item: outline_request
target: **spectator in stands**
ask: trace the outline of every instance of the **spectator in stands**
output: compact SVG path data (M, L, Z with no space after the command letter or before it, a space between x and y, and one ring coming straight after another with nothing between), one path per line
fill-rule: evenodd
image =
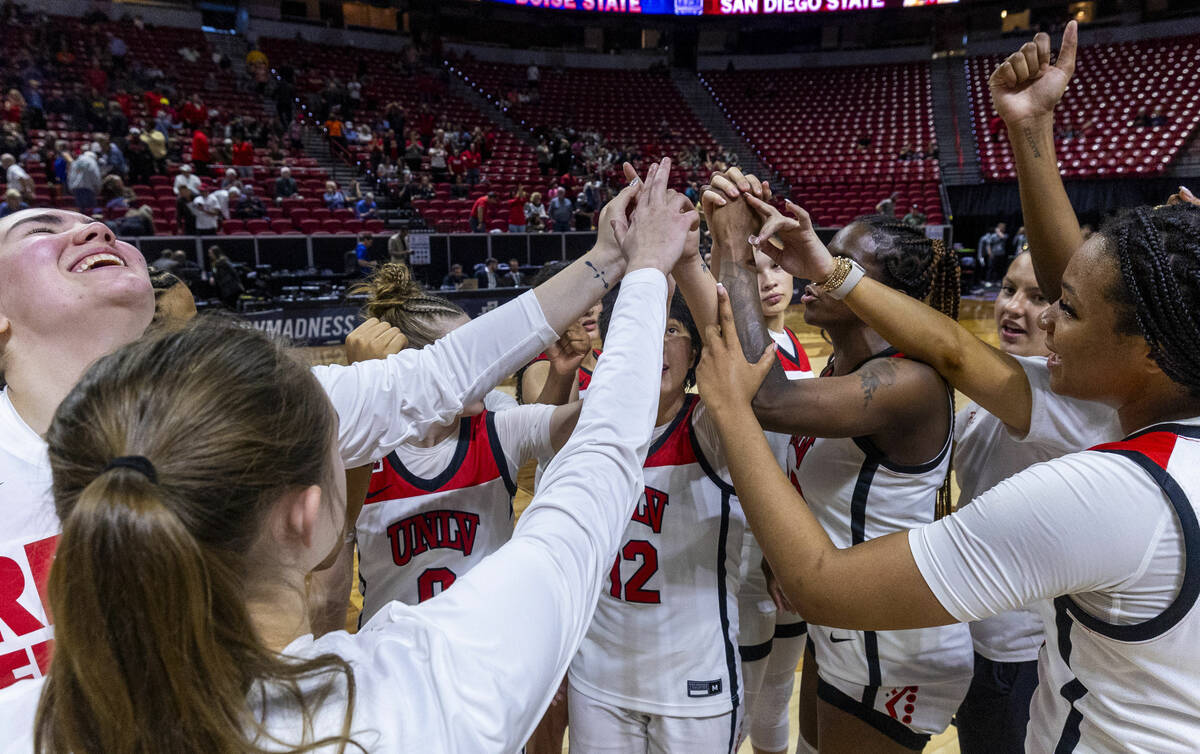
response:
M25 200L32 200L34 196L34 182L29 174L15 159L11 153L0 156L0 165L6 172L7 190L16 190Z
M873 144L873 138L868 134L861 134L856 140L856 151L863 153L867 151Z
M373 219L377 218L377 206L373 192L367 192L354 206L355 215L360 220Z
M148 205L142 205L141 207L133 208L126 211L123 217L105 223L118 237L147 237L156 235L152 207Z
M404 161L409 170L413 172L420 170L425 152L419 139L419 135L416 131L412 131L409 135L405 148L404 155Z
M466 279L463 269L461 264L452 264L448 274L443 279L442 284L442 288L451 289L458 289Z
M565 188L559 187L550 203L548 213L553 225L553 231L558 232L566 232L570 230L574 214L574 203L567 197Z
M448 156L447 151L443 142L435 139L428 151L430 168L433 174L434 183L442 183L446 181L448 164L447 161Z
M538 67L535 63L531 63L527 68L526 73L526 80L528 85L533 88L538 87L540 82L540 71Z
M514 258L510 258L508 265L508 271L502 279L502 285L508 287L516 287L525 284L525 279L524 275L520 270L520 263L518 259Z
M472 146L468 146L461 152L460 157L465 168L466 181L469 187L473 187L479 183L482 158L480 153Z
M224 189L228 189L235 186L240 188L244 184L237 172L234 168L227 168L221 180L220 188Z
M876 214L883 215L889 217L895 217L895 199L897 198L898 192L893 191L890 195L879 201L875 207Z
M195 217L195 231L197 235L215 235L219 229L222 216L218 200L207 191L203 185L192 201L192 210Z
M29 205L23 201L21 193L15 189L8 189L5 193L5 199L3 204L0 204L0 218L21 210L29 208Z
M200 177L193 172L192 164L185 164L181 165L173 185L174 193L179 194L181 187L185 186L190 189L193 196L199 192L202 182Z
M918 159L920 155L916 151L912 144L906 144L900 151L897 156L897 159L901 161L909 161Z
M1168 124L1168 118L1163 112L1161 107L1155 107L1155 108L1149 118L1149 126L1153 128L1161 127Z
M68 172L73 159L69 151L67 141L60 140L55 143L55 151L56 155L52 167L53 182L64 187L68 185Z
M211 156L209 140L207 135L201 128L197 128L193 131L191 144L192 154L192 162L198 174L207 174L208 166L211 161Z
M233 202L233 198L231 196L231 213L238 219L244 220L261 219L267 217L267 211L262 201L248 190L240 193L235 204Z
M141 130L133 127L129 132L129 137L126 148L127 175L131 185L148 184L151 176L155 174L153 158L145 144L141 139Z
M196 234L196 217L193 207L193 201L198 194L187 184L177 186L176 215L176 229L180 234L191 236Z
M332 142L344 152L347 148L347 140L345 134L345 124L340 115L340 107L336 106L332 110L330 116L323 124L327 132L328 138Z
M167 134L154 128L148 131L143 130L139 139L146 145L154 163L154 174L161 175L166 173L166 160L169 144Z
M241 177L245 179L253 177L253 168L255 160L254 146L248 138L244 138L234 144L232 152L232 163Z
M412 199L430 199L435 197L436 193L436 189L432 182L431 177L427 174L421 176L419 184L412 190L411 195Z
M977 259L980 269L985 270L984 277L984 284L990 286L998 281L1003 271L1007 257L1007 241L1006 226L1005 222L999 222L992 231L981 237L978 246Z
M185 45L177 49L177 52L183 59L189 63L196 63L200 58L200 53L196 50L186 45Z
M331 210L337 210L346 208L346 198L344 193L339 189L334 181L330 180L325 183L325 191L323 198L327 208Z
M209 203L215 203L220 213L220 219L223 221L232 218L232 211L240 200L241 196L241 191L238 185L231 185L227 188L220 188L213 190L208 196Z
M489 289L499 287L502 279L499 273L499 264L497 259L490 257L485 260L483 267L476 272L475 277L479 289Z
M697 183L694 181L689 181L684 193L687 198L693 203L698 202L700 197L699 189Z
M364 276L368 275L377 265L376 261L373 257L371 250L374 242L374 235L370 232L363 232L358 235L355 251L355 255L360 274Z
M352 207L358 203L357 202L363 198L364 194L357 179L353 179L348 189L345 193L348 205Z
M95 154L89 149L83 149L78 157L71 163L68 173L68 187L76 202L77 207L81 213L90 215L96 206L96 198L101 187L102 178L99 164Z
M924 154L925 158L930 159L939 159L939 149L937 139L930 139L926 147Z
M476 199L472 206L470 211L469 222L470 232L475 233L486 232L488 224L488 216L492 208L498 201L497 194L493 191L489 191L488 193Z
M926 217L917 204L913 204L910 210L902 219L903 223L919 229L925 227Z
M533 192L525 206L525 221L527 231L545 231L549 220L549 216L542 200L542 194L539 192Z
M296 180L292 177L290 168L285 166L280 169L279 177L276 181L275 186L275 202L279 203L288 198L302 199L298 187Z
M553 160L553 156L550 147L543 138L536 148L536 159L540 174L544 176L549 174Z
M525 209L527 202L527 193L524 186L520 186L516 189L513 198L508 201L508 228L509 232L516 232L523 233L527 230Z

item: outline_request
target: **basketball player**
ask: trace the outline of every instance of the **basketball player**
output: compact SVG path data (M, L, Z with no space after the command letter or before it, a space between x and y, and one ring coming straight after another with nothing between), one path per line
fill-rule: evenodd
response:
M821 379L790 381L776 368L755 404L765 429L793 434L788 460L789 476L842 548L935 518L935 511L949 511L948 478L953 412L951 392L934 370L903 355L843 305L808 287L804 297L806 321L827 331L835 351ZM814 656L818 670L817 687L802 683L801 732L807 743L824 751L874 750L889 751L918 750L947 726L969 687L973 662L967 626L951 626L919 632L847 632L817 625L801 611L809 623L806 668ZM868 217L850 224L833 240L834 247L870 268L873 277L913 298L930 299L935 308L955 315L958 302L958 270L955 256L910 227L888 218ZM714 259L720 268L749 347L761 353L767 342L749 238L760 229L754 212L743 200L715 201L719 194L762 192L756 178L733 171L713 178L714 191L705 192L706 212L714 238ZM918 700L907 713L896 705L919 686Z
M586 338L590 343L581 361L571 367L570 360L553 359L548 353L543 353L517 373L517 403L537 403L551 405L562 405L585 396L594 369L602 349L599 322L603 309L603 301L597 301L578 320L578 329L571 333L574 342ZM561 262L550 262L543 266L531 282L534 287L559 273L566 265Z
M0 220L0 331L6 387L0 402L0 507L10 524L0 538L0 563L10 564L0 572L0 610L12 630L0 634L0 687L44 674L52 631L39 584L45 581L60 526L50 509L50 477L42 438L55 409L90 363L143 334L154 312L154 299L143 257L134 247L118 240L105 225L73 212L37 209L15 213ZM623 190L606 208L595 248L545 285L470 323L433 348L405 351L382 361L313 368L339 414L339 451L349 468L371 462L380 448L390 449L448 421L547 346L584 313L586 302L598 299L622 275L625 265L611 222L621 223L640 183Z
M704 306L704 298L695 294L707 283L708 302L715 305L714 282L700 264L698 231L690 233L685 252L672 274L689 303L675 295L665 327L659 407L652 443L644 464L645 487L601 594L597 612L568 675L571 752L643 752L647 751L732 752L737 743L741 717L741 682L737 656L737 599L744 520L724 470L723 453L697 395L687 393L699 355L699 331L689 304Z
M615 307L609 355L591 388L601 396L593 410L584 407L576 434L548 469L543 489L523 518L514 539L435 599L414 607L393 602L353 637L338 631L316 641L307 632L303 577L338 544L344 513L335 413L316 379L260 334L214 321L130 346L98 363L65 402L48 436L63 540L48 589L60 630L48 679L13 685L3 693L4 730L21 751L34 722L29 704L44 687L37 722L38 749L114 751L155 739L180 752L345 745L380 751L513 751L527 736L581 640L636 497L644 491L640 468L657 402L643 387L661 372L660 348L652 336L665 326L666 274L679 256L688 227L698 220L685 199L666 190L668 170L650 169L622 247L629 253L629 273Z
M762 567L763 557L751 530L746 530L743 540L742 580L738 595L739 619L739 654L744 682L745 718L743 737L750 737L755 754L776 754L787 750L789 735L789 706L794 684L796 667L804 651L806 626L800 616L777 608L769 592ZM805 379L813 376L806 352L796 336L785 324L785 315L792 299L794 278L760 250L755 255L757 278L764 316L780 362L788 379ZM785 468L789 435L768 432L768 439L781 466Z
M1200 733L1199 662L1194 648L1200 637L1200 575L1191 565L1200 549L1195 503L1200 497L1200 348L1200 244L1200 209L1183 205L1123 212L1082 245L1066 266L1059 301L1043 318L1049 351L1049 390L1079 399L1103 402L1115 408L1126 439L1037 464L1005 480L950 517L861 546L838 549L782 474L766 473L771 455L751 411L751 399L770 363L746 365L727 305L720 337L712 330L701 367L701 389L711 402L730 455L733 476L753 526L791 602L811 620L845 629L907 629L981 619L1031 604L1040 613L1046 633L1025 744L1028 751L1190 751ZM840 271L822 294L854 299L881 287L850 265L843 281ZM820 282L846 264L812 253L798 266ZM1034 406L1047 402L1043 386L1032 385Z
M552 455L568 438L578 416L580 403L561 406L529 405L499 412L487 411L482 403L467 407L456 422L435 429L424 439L404 444L374 464L364 505L360 500L353 520L359 554L359 580L364 602L360 626L393 599L414 605L440 593L510 538L513 525L512 501L517 467L536 455ZM407 265L384 264L358 290L369 295L363 312L395 326L405 335L409 347L422 348L471 320L455 303L424 291L414 280Z

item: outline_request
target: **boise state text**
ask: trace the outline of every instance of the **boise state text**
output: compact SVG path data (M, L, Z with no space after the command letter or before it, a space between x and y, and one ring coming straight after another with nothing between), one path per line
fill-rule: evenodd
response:
M702 2L698 0L491 0L521 6L557 10L587 11L636 14L697 15L702 11Z

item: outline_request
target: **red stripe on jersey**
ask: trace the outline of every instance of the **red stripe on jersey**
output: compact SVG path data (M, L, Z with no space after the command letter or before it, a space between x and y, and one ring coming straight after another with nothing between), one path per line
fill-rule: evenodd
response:
M587 369L581 365L578 369L577 376L578 388L585 391L589 386L592 375L592 371ZM531 363L542 361L546 361L550 358L543 352L536 357ZM592 353L597 360L602 353L602 350L593 348Z
M1120 450L1132 450L1141 453L1149 458L1162 469L1166 470L1175 446L1179 438L1177 434L1164 431L1157 431L1147 433L1134 438L1095 446L1091 450L1103 451Z
M691 419L700 397L694 394L686 394L683 406L668 428L650 450L643 468L650 468L668 466L678 466L697 463L697 459L692 441Z
M480 485L502 477L497 459L503 451L499 447L493 448L488 429L487 417L489 412L484 412L461 422L467 425L465 432L460 425L459 444L450 466L435 479L420 479L406 469L396 452L390 453L373 475L364 505L377 502L423 496L431 493L464 489Z
M796 354L794 358L780 349L777 349L777 356L785 371L798 371L811 373L812 370L810 362L806 352L793 331L785 327L784 332L788 337Z

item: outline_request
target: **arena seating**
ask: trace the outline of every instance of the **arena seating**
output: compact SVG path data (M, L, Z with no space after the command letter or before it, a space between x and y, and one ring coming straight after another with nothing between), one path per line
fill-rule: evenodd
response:
M818 225L841 226L857 216L871 213L879 200L897 191L896 208L903 215L913 203L921 206L930 225L944 222L938 186L940 170L934 157L900 161L898 154L906 148L923 153L934 138L929 67L924 64L705 72L701 77L734 124L760 154L763 160L792 186L792 199L808 210ZM870 139L870 145L859 146L859 139Z
M53 16L50 23L67 31L64 35L76 60L62 65L59 75L42 81L43 95L47 100L72 93L89 65L89 49L97 43L106 44L106 32L118 35L128 45L128 64L161 69L179 84L181 100L199 93L206 107L220 109L223 119L235 115L273 119L274 112L265 108L262 97L238 90L233 74L222 70L212 62L212 52L202 31L170 27L138 29L132 25L113 22L85 26L77 19ZM156 234L176 234L176 198L171 187L180 163L169 161L168 175L154 176L149 183L130 186L138 198L154 208ZM65 140L73 155L93 140L91 132L74 128L66 115L46 113L46 129L32 129L27 133L33 145ZM285 150L284 164L290 165L303 193L316 197L317 204L327 175L312 158ZM38 204L74 209L72 196L50 185L44 164L27 160L25 167L35 182L35 199ZM270 167L265 149L256 149L252 176L244 180L255 184L258 197L272 197L277 169ZM32 32L27 26L12 24L4 26L2 49L8 57L32 46ZM131 126L152 123L157 109L147 96L128 97L128 118ZM286 220L275 207L265 226L255 225L266 233L300 232ZM190 133L180 132L172 137L182 145L181 159L190 162ZM205 178L215 183L228 166L213 161ZM200 54L196 62L188 62L178 51L186 46ZM204 86L210 76L216 88ZM109 91L108 98L118 98L118 92Z
M1195 72L1200 64L1200 42L1194 37L1179 37L1126 43L1081 46L1077 62L1077 74L1059 106L1057 151L1062 176L1079 178L1110 177L1126 175L1151 176L1165 172L1200 121L1200 90L1196 89ZM1002 56L979 56L965 60L981 167L986 180L1015 180L1011 148L1002 129L994 139L987 124L995 114L986 80L1002 60ZM1138 115L1151 113L1160 106L1167 123L1156 127L1134 125ZM1083 130L1090 123L1084 134L1062 139L1064 128Z
M635 147L645 159L678 154L680 150L695 146L714 151L719 145L696 118L666 73L626 70L578 68L541 68L537 102L508 104L508 93L527 89L527 67L518 65L465 60L452 63L468 82L484 94L506 103L508 115L529 129L573 127L579 130L598 132L607 143L620 148ZM690 180L705 180L708 176L699 171L693 174L674 172L672 184L678 188Z
M428 105L439 122L445 121L472 130L477 126L496 134L492 156L483 163L480 174L485 182L473 188L466 199L451 199L450 183L436 185L435 199L413 202L428 224L441 232L466 231L471 202L487 190L495 190L502 199L510 197L519 185L533 186L544 181L539 175L533 150L514 136L499 129L473 106L449 93L444 83L425 72L409 74L403 70L402 57L397 53L317 44L292 40L264 39L259 43L275 66L291 64L304 71L297 83L300 92L319 91L334 77L345 83L355 78L360 60L364 61L369 74L363 88L363 107L349 121L356 123L364 119L373 124L384 118L384 110L389 102L398 101L407 113L406 129L415 128L417 116L423 105ZM373 169L366 147L351 145L350 152L364 169ZM490 226L508 228L498 217ZM430 170L427 156L422 163L422 172Z

